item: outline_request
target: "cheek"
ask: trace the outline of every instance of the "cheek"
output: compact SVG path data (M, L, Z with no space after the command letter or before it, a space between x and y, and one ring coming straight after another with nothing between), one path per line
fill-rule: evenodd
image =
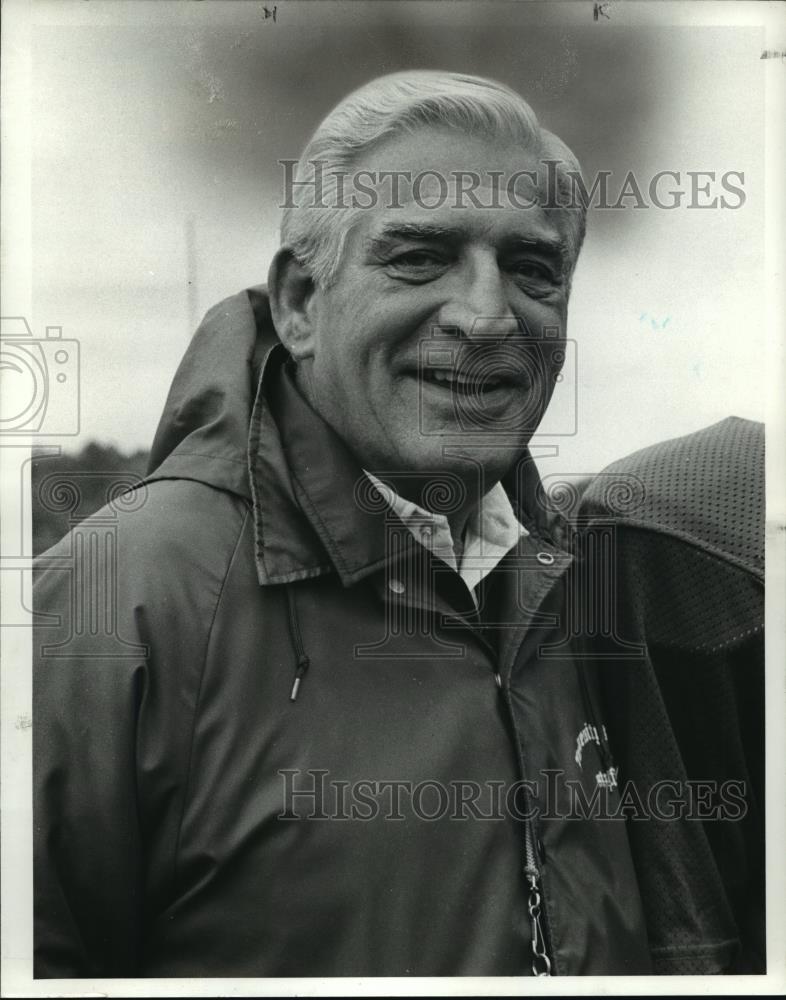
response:
M370 380L378 384L385 379L392 379L402 358L411 351L409 340L414 338L412 328L401 322L398 316L387 313L380 316L365 310L351 316L344 314L343 321L336 321L326 333L324 352L331 368L347 374L351 373L362 383ZM417 343L413 352L417 353Z
M533 402L537 409L539 415L547 406L556 387L560 373L566 362L568 346L566 342L566 313L563 302L556 303L530 299L521 306L522 310L519 314L523 319L531 339L528 351L530 371L536 386L537 403Z
M556 339L564 339L566 334L567 306L565 300L561 297L557 300L545 300L526 297L514 303L516 314L521 317L530 334L533 338Z

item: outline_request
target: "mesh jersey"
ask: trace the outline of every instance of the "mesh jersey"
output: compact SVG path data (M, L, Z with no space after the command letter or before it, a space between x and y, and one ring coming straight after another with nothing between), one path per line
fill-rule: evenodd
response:
M701 431L639 451L605 469L585 491L577 522L579 535L612 528L614 553L606 583L613 603L610 629L595 631L583 646L600 665L604 706L622 781L629 780L650 807L664 785L687 805L680 816L648 815L646 822L630 821L629 834L646 917L654 967L663 974L765 971L763 791L764 425L732 417ZM697 816L696 796L705 796Z

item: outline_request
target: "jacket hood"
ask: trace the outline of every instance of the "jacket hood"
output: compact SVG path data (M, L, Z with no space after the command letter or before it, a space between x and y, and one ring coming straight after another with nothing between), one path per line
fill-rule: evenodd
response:
M264 286L257 286L220 302L208 312L195 334L175 375L153 443L149 459L147 481L167 479L190 479L230 492L251 501L247 459L249 427L256 389L266 358L279 341L274 327Z

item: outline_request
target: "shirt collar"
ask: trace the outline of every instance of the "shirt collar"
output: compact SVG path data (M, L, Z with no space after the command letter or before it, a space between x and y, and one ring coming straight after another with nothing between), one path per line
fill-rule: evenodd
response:
M418 542L456 571L464 581L471 593L487 575L493 571L505 555L529 532L519 521L502 484L498 482L483 498L467 522L461 558L457 558L448 519L444 514L432 512L403 497L368 471L364 470L371 482Z

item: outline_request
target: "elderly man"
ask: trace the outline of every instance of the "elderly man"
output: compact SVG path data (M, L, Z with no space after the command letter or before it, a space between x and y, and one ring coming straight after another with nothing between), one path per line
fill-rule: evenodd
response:
M226 300L208 313L177 373L156 438L147 482L108 513L116 533L110 548L89 548L105 509L45 556L36 605L51 615L36 637L36 975L41 976L279 976L636 974L652 971L645 919L624 818L563 807L566 788L585 805L603 788L607 808L619 794L593 676L568 654L541 656L549 644L558 651L570 557L550 530L527 445L548 404L565 355L568 294L584 228L584 212L557 197L579 166L518 95L492 80L421 71L380 78L345 99L320 125L288 182L281 244L267 283ZM112 648L83 620L98 589L111 597Z

